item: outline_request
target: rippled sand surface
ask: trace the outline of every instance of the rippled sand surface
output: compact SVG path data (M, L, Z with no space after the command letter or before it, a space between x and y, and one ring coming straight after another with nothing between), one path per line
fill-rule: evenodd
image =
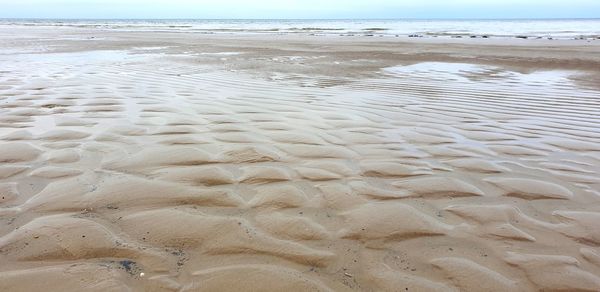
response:
M593 48L564 46L536 52L550 57L530 60L524 47L493 52L469 62L463 45L403 44L407 50L429 49L454 50L449 56L389 53L390 43L349 44L347 40L325 44L315 40L202 37L191 34L107 33L99 30L51 31L20 29L20 35L3 28L0 37L0 167L0 291L314 291L599 291L600 283L600 90L594 83ZM568 59L574 50L579 53L577 61ZM527 68L515 67L522 59Z

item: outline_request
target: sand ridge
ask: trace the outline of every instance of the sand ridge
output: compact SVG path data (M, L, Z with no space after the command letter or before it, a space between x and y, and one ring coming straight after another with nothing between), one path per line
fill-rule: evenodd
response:
M240 54L179 53L177 36L159 40L174 47L140 53L133 47L98 40L111 51L91 51L77 41L62 43L67 52L0 56L3 66L0 80L0 240L0 291L56 290L129 291L307 291L538 291L597 291L600 287L599 219L600 215L600 116L600 91L573 80L571 71L518 72L501 66L434 62L382 66L374 72L361 60L355 72L340 76L320 62L349 62L323 51L324 58L312 58L310 51L297 52L315 74L289 74L281 59L266 60L240 48L230 48ZM277 54L278 43L264 45L264 54ZM146 41L149 36L141 32L132 35Z

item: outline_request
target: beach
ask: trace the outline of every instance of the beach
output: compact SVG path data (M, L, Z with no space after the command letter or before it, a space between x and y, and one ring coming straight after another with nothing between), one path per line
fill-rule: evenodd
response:
M301 33L215 33L170 29L153 30L82 25L61 26L0 24L0 291L537 291L600 291L600 41L590 35L584 39L510 36L413 37L371 32L362 34L305 32Z

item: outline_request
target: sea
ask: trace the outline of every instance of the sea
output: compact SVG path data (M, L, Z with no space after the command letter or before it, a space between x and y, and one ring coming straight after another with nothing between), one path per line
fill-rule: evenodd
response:
M451 37L458 38L465 37L478 38L506 37L531 38L574 39L600 39L600 19L462 19L458 20L440 19L338 19L334 20L320 19L309 20L271 19L109 19L0 19L0 26L37 26L98 28L112 30L182 31L204 33L290 34L335 35L401 36L422 37Z

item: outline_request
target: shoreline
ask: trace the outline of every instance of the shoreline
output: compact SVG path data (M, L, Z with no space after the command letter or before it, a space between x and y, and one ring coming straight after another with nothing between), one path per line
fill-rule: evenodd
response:
M32 19L0 19L0 25L36 27L102 29L119 31L176 32L212 34L234 33L243 34L291 34L351 37L349 36L420 38L492 38L507 39L511 38L524 39L575 40L595 41L600 39L600 31L592 29L600 23L600 19L439 19L336 19L273 20L265 19L259 20L193 19Z

